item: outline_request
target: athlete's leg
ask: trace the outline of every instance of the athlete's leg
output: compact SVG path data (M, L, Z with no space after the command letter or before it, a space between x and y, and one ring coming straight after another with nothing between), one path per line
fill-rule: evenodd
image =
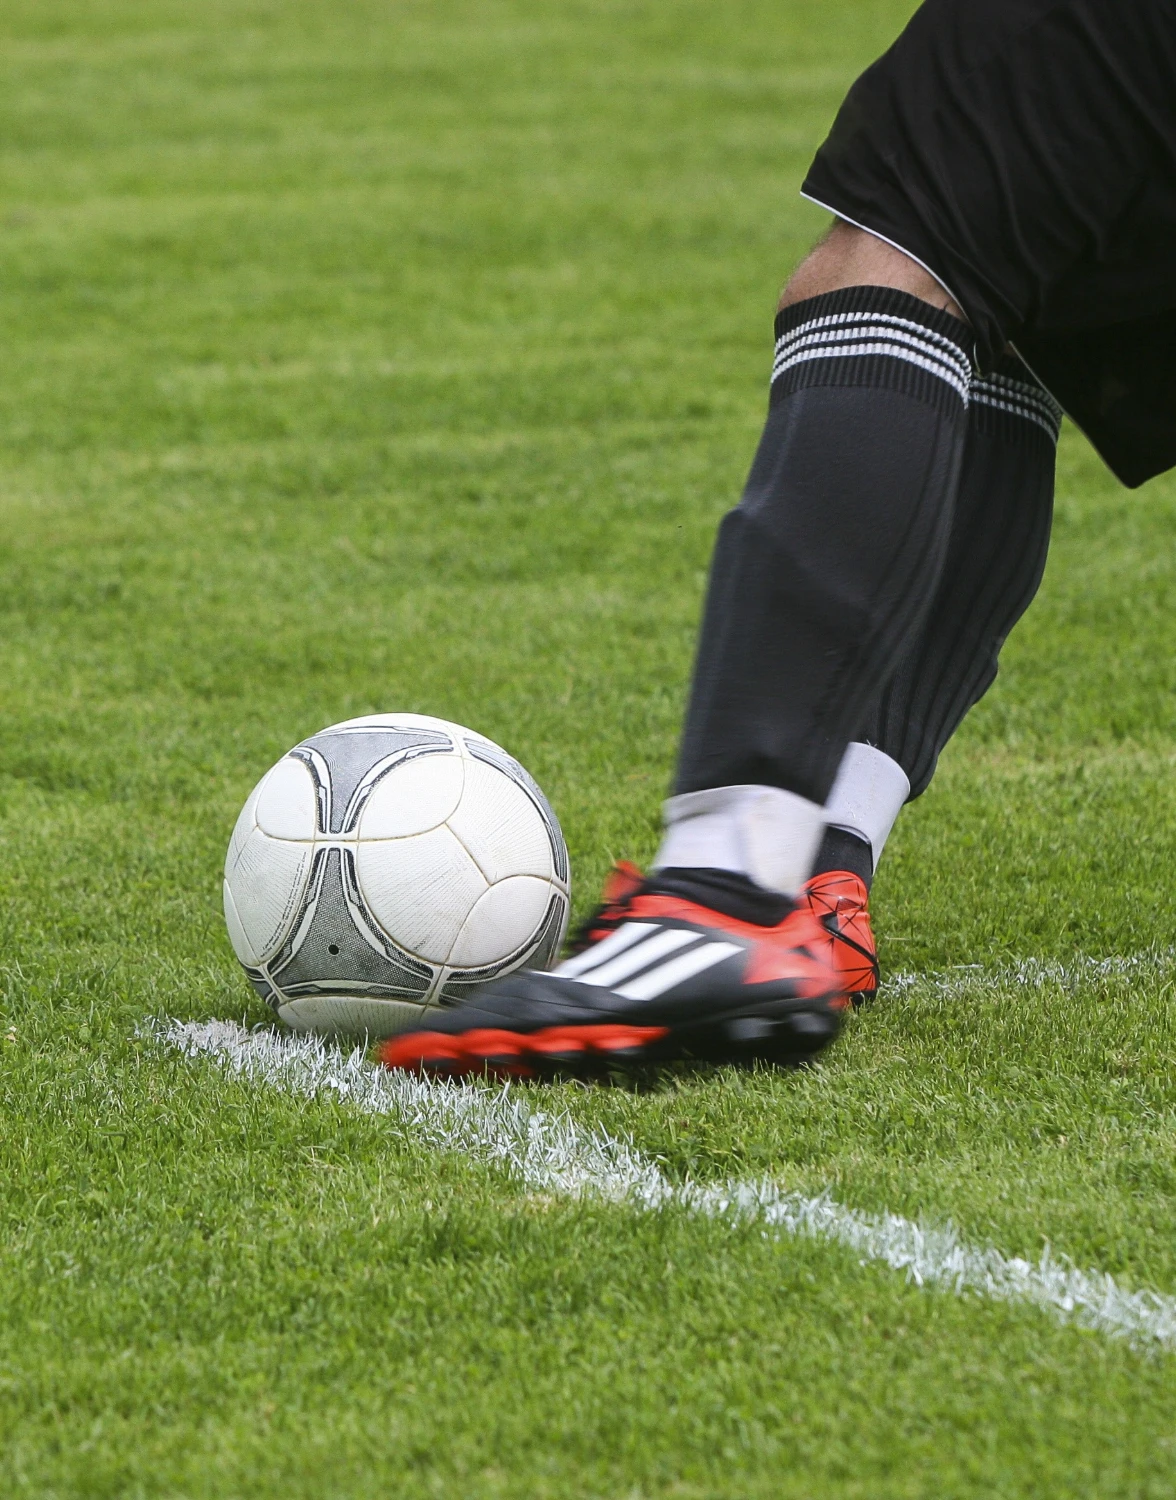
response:
M1018 360L1010 356L993 375L973 381L963 476L944 577L925 626L902 659L862 736L901 764L911 783L910 798L920 796L932 778L940 752L971 707L982 697L997 676L998 656L1006 638L1037 592L1045 566L1052 518L1056 448L1061 411Z
M933 775L939 754L970 708L981 698L996 677L998 656L1004 641L1036 593L1045 564L1051 526L1056 446L1061 410L1019 360L1010 353L991 375L972 380L965 454L947 558L933 606L857 735L862 744L850 746L825 810L830 823L816 864L818 870L850 869L868 882L900 805L924 792Z
M835 1035L848 997L872 990L877 978L863 890L850 876L800 896L825 829L825 800L850 737L911 640L934 596L948 539L964 439L971 342L968 326L942 305L940 290L913 261L839 230L819 247L782 299L768 420L742 501L720 527L674 797L667 804L667 834L650 880L632 872L608 887L602 909L587 923L581 950L550 974L513 974L385 1047L383 1057L392 1066L467 1072L488 1066L543 1076L549 1070L591 1071L605 1060L645 1062L681 1056L787 1061L813 1055Z
M667 805L667 835L656 861L660 870L724 870L786 895L795 895L809 876L824 829L823 806L848 743L914 637L934 597L950 532L965 435L970 336L948 294L920 265L886 243L846 225L838 225L793 276L782 298L768 422L740 505L724 519L716 548L674 798Z

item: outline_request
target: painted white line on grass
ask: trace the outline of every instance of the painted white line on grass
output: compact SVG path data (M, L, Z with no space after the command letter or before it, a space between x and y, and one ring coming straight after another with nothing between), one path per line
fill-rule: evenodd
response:
M919 1285L941 1284L956 1292L1043 1308L1066 1320L1143 1345L1176 1348L1176 1297L1121 1288L1108 1273L1079 1270L1046 1254L1032 1262L964 1242L950 1225L930 1229L894 1214L867 1214L841 1205L825 1195L810 1197L786 1191L765 1179L721 1184L671 1183L652 1160L603 1131L583 1128L566 1116L535 1108L530 1098L509 1087L458 1084L379 1069L366 1062L360 1050L347 1054L311 1037L250 1030L231 1022L186 1023L165 1019L151 1024L148 1034L190 1058L209 1058L227 1070L292 1094L337 1097L368 1113L394 1115L420 1140L437 1149L461 1152L480 1162L505 1166L529 1190L573 1196L594 1196L653 1212L673 1204L700 1215L761 1224L771 1232L830 1240L848 1247L864 1261L881 1261Z
M883 983L885 992L904 992L913 989L928 989L952 994L963 988L973 991L979 988L989 991L1010 987L1042 988L1048 985L1067 990L1099 980L1169 971L1176 965L1176 948L1149 948L1134 955L1102 957L1079 956L1068 960L1052 960L1029 957L995 968L978 964L959 965L942 971L927 973L899 973L888 976Z

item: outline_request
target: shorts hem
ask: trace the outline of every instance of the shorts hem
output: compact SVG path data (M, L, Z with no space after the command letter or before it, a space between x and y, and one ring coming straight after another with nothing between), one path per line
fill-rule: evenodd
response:
M825 202L802 189L799 195L805 200L887 244L912 260L924 270L959 307L964 308L963 301L940 275L933 270L928 264L906 247L886 235L866 224L854 219L841 210Z

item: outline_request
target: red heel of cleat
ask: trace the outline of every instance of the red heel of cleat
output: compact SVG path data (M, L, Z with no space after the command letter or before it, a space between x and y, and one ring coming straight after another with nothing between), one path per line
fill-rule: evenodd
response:
M826 934L825 944L827 957L839 972L847 995L855 1006L874 997L878 987L879 970L868 905L868 894L865 884L858 876L847 871L832 871L812 877L805 886L802 899L817 918Z

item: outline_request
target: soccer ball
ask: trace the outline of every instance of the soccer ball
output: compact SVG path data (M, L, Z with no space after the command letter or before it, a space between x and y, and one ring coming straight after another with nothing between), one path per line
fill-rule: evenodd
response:
M569 863L558 820L538 786L519 764L491 740L455 724L422 715L385 713L330 726L295 747L254 787L232 834L225 865L224 910L232 946L255 989L293 1029L387 1036L419 1020L428 1006L463 997L477 985L524 966L549 967L562 946L569 910Z

